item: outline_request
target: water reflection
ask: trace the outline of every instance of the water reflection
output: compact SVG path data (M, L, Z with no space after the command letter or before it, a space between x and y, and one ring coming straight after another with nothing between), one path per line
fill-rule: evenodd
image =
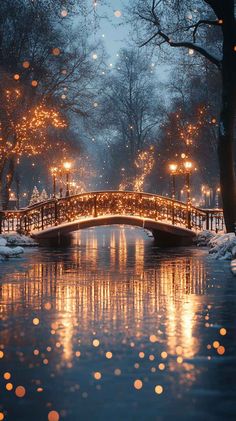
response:
M113 371L123 366L123 370L130 373L122 387L129 383L129 388L135 374L134 363L140 365L137 361L142 361L143 357L139 352L144 353L147 366L141 374L148 380L146 369L154 375L158 371L156 382L168 383L175 390L176 378L179 384L190 387L196 380L198 372L189 361L199 354L202 348L203 337L199 337L199 319L196 315L203 310L203 299L207 288L207 278L205 262L201 252L161 252L154 248L152 241L140 231L122 228L112 230L104 229L84 231L76 234L73 247L67 250L41 250L29 253L26 263L13 273L7 273L1 278L0 295L0 314L4 329L1 336L1 342L4 349L17 349L21 347L32 355L35 349L45 349L50 348L57 353L50 363L53 370L64 372L65 367L77 369L77 362L82 352L86 357L88 362L79 366L82 371L88 370L87 364L93 365L98 358L103 358L106 351L111 351L117 356ZM98 354L94 356L92 350L96 350L92 342L95 337L99 341ZM66 400L65 391L61 385L59 400ZM40 321L39 327L33 325L32 321L33 317L38 317ZM33 359L30 363L32 368L36 367ZM99 363L103 371L104 361ZM168 375L164 371L168 365ZM14 336L11 332L14 323ZM42 354L45 361L45 350ZM10 359L9 364L15 364Z
M98 321L104 325L109 324L109 329L114 331L118 330L130 335L126 326L130 326L133 336L139 337L150 333L157 334L159 329L165 331L168 353L175 354L176 346L182 346L184 350L184 356L190 357L198 351L196 342L193 335L195 321L194 317L197 307L196 296L204 293L206 277L202 261L193 257L180 256L174 259L157 260L157 264L149 268L150 262L145 254L145 238L140 238L140 234L134 236L134 244L128 250L125 229L115 231L109 232L102 236L102 241L98 242L97 234L94 230L77 234L76 242L78 246L71 250L69 261L62 260L60 256L53 261L39 261L31 262L30 268L24 273L20 272L7 276L0 290L1 305L0 309L2 317L7 317L10 313L16 315L26 307L30 310L35 311L42 308L45 302L51 303L56 313L60 314L61 322L64 327L64 338L61 343L68 351L63 355L69 359L69 346L73 332L73 325L78 319L81 332L89 331ZM110 262L105 261L109 256L104 250L110 252ZM165 314L165 322L162 326L162 318ZM147 320L152 321L147 327ZM80 246L85 243L85 247Z

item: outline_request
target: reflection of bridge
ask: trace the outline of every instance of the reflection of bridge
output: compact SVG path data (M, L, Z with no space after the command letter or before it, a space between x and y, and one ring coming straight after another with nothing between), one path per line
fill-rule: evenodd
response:
M153 232L155 238L160 245L179 245L191 243L197 232L203 229L208 229L216 231L224 229L223 212L220 210L202 210L185 203L175 201L165 197L144 193L114 191L86 193L61 199L53 199L19 211L6 211L0 213L1 221L1 233L8 233L17 231L31 234L39 240L48 239L57 239L73 231L86 228L105 225L122 224L142 227Z

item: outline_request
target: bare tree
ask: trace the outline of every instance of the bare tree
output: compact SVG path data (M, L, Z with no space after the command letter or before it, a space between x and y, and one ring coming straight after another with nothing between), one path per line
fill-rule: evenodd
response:
M43 128L44 140L39 148L41 136L40 127L37 128L38 145L35 144L33 131L27 133L27 141L18 143L21 138L18 128L22 126L22 117L29 122L31 113L42 106L53 119L53 112L57 112L63 119L71 120L72 113L83 117L87 115L90 109L94 95L94 86L95 76L100 64L100 60L92 61L92 52L95 47L89 44L85 36L82 26L78 27L73 26L73 30L67 31L71 24L70 17L73 13L73 5L85 2L74 0L69 1L57 0L37 0L33 2L24 0L2 0L1 4L0 27L0 72L1 76L0 91L2 100L0 108L0 134L3 140L1 147L0 178L7 198L14 174L15 165L18 158L45 152L47 142L53 138L47 130L51 125L50 118L46 118L47 126Z
M224 213L227 231L234 231L236 220L236 182L234 156L234 140L236 100L236 86L235 82L236 66L236 34L235 11L235 0L224 1L220 0L203 0L199 2L192 0L181 1L177 0L171 2L164 0L136 0L130 8L135 20L138 24L144 38L141 45L153 44L159 47L166 45L175 48L186 48L192 52L196 52L212 63L218 69L222 76L222 105L220 117L218 150L221 187ZM216 43L206 44L206 32L212 30L220 28L221 40L221 47Z
M160 107L158 100L156 81L154 74L155 72L150 55L143 57L140 50L134 49L122 49L119 54L119 58L114 69L109 74L105 79L103 93L101 102L101 125L106 131L106 135L110 130L110 137L114 139L110 146L111 154L116 154L116 169L120 160L120 166L125 167L131 172L135 169L134 163L138 153L143 150L150 141L153 141L157 126L160 121L159 111Z

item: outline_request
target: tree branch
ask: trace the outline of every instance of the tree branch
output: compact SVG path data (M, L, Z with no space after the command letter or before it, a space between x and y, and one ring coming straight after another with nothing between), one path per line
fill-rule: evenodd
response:
M149 42L158 36L159 36L167 43L172 47L187 48L196 51L206 58L215 65L216 65L219 70L221 70L221 60L220 60L215 57L205 49L202 47L191 42L186 41L178 42L174 42L170 39L168 35L164 34L163 32L159 30L159 31L155 33L152 37L142 44L141 47L148 44Z
M196 41L196 34L199 27L203 25L220 26L222 25L222 22L219 20L200 20L195 24L190 26L186 29L188 30L194 27L193 36L194 44Z

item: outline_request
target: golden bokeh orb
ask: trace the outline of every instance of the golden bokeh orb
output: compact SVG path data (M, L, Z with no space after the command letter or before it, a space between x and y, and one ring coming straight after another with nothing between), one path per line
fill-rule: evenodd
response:
M48 415L48 421L59 421L60 417L58 412L54 410L53 410L49 412Z

